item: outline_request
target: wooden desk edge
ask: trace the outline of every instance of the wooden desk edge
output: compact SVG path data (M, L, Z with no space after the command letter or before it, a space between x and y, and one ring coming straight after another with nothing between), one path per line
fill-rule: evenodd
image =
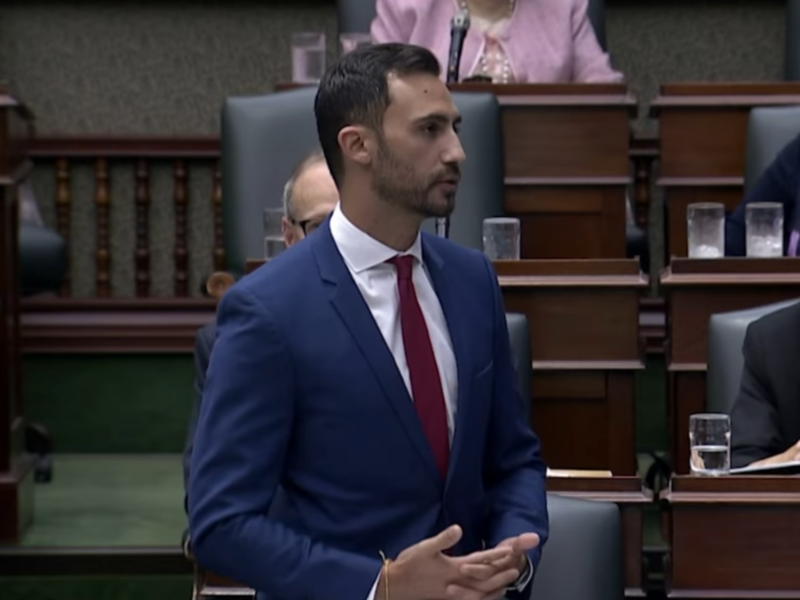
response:
M730 273L708 273L674 274L668 272L661 275L659 284L669 287L695 287L728 286L745 287L753 285L768 286L773 286L791 284L800 285L800 273L754 273L750 272Z
M532 360L532 367L534 371L542 372L547 371L632 371L643 370L647 367L642 359L635 360L600 361L564 360L544 361Z
M674 492L665 489L660 495L660 499L665 501L672 505L696 505L700 504L711 505L757 505L761 504L770 505L776 504L785 505L800 505L800 494L789 492Z

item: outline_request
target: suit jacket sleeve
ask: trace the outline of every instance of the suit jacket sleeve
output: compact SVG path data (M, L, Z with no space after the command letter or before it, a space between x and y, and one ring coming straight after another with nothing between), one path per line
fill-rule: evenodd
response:
M598 41L595 32L587 14L588 0L578 0L573 8L572 21L574 54L573 77L573 83L618 83L624 80L623 75L612 68L608 54L603 50Z
M413 24L413 16L408 10L401 6L399 0L376 0L376 16L371 25L371 37L375 44L396 42L403 43L409 43Z
M753 202L780 202L784 209L784 222L785 236L795 225L796 210L795 210L800 182L800 135L787 145L767 168L755 185L726 220L725 243L725 255L730 256L744 256L746 252L745 234L746 220L746 206Z
M218 330L213 359L209 367L202 406L196 432L190 479L189 517L194 553L203 566L265 593L269 597L287 600L328 600L333 589L340 598L367 598L381 568L379 557L372 558L346 552L314 540L267 516L286 463L295 413L295 378L304 376L296 372L284 332L267 307L241 284L230 289L222 299L218 313Z
M517 387L502 297L495 273L489 261L484 258L492 292L492 317L494 321L494 394L491 408L484 477L489 500L486 544L493 547L507 538L530 532L540 535L540 546L529 553L534 570L538 564L542 548L548 536L548 521L546 497L546 468L540 456L540 443L525 419L523 405Z
M183 461L185 500L185 509L188 513L188 496L191 459L194 445L194 438L198 419L202 404L202 399L210 356L213 345L213 337L210 336L207 328L202 328L195 334L195 348L194 352L195 370L194 386L195 392L195 399L189 421L187 436L184 448Z
M782 439L781 430L775 395L767 373L764 352L765 348L759 328L749 325L743 346L744 365L739 393L735 401L731 414L731 461L734 468L742 467L785 451L790 444Z

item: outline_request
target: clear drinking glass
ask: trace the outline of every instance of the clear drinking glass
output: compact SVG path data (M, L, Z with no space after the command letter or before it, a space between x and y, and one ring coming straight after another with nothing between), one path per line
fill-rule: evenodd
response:
M483 244L484 252L490 260L520 260L520 221L516 218L498 217L483 219Z
M782 204L774 202L759 202L747 204L745 209L746 233L746 256L751 257L783 257L783 229L784 217Z
M689 432L690 442L690 467L692 475L709 475L713 476L727 474L730 470L730 444L731 436L730 419L727 414L697 414L690 416Z
M342 56L362 46L367 46L372 44L371 34L367 33L360 33L353 32L349 33L343 33L339 35L340 47L340 52Z
M291 39L292 61L292 82L301 84L318 83L324 74L326 63L326 38L324 33L314 32L300 32L292 34Z
M275 257L286 248L281 226L283 214L283 210L274 208L266 208L263 212L264 253L263 259L269 259Z
M724 256L725 234L725 206L720 203L694 203L687 206L687 227L688 257L693 258L718 258Z

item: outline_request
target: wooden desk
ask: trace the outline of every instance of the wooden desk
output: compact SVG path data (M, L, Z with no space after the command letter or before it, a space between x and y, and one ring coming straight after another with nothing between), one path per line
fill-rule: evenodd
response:
M543 455L550 468L609 469L616 475L634 475L636 471L634 417L634 373L644 367L638 325L639 297L648 284L635 259L613 260L539 260L499 261L495 263L507 311L523 313L527 316L530 330L533 367L531 416L533 428L541 438Z
M651 116L658 118L660 133L660 175L656 183L664 189L667 212L666 224L667 256L687 256L686 221L686 207L692 202L723 202L731 211L740 202L743 192L745 165L747 122L751 108L758 106L779 106L800 104L800 83L780 82L776 83L671 83L662 85L659 96L651 106Z
M624 578L626 590L626 597L644 597L644 589L642 555L643 543L642 528L644 508L653 502L650 492L643 489L640 477L548 477L547 482L547 492L578 498L616 503L621 510L624 562Z
M521 258L626 258L626 188L632 182L629 158L630 136L629 120L636 115L636 101L623 84L521 84L501 85L462 83L449 86L456 92L486 92L496 95L501 108L505 169L505 212L521 219ZM280 84L275 90L294 89L298 84Z
M27 175L31 166L26 159L26 142L32 133L26 110L0 86L0 543L14 543L19 541L33 515L33 459L24 454L24 424L22 414L19 310L18 233L19 224L18 186Z
M751 259L745 258L702 259L673 258L671 265L662 271L661 278L667 305L667 360L669 375L668 401L671 460L673 471L684 474L689 472L688 420L690 415L705 411L708 324L710 316L715 313L740 310L800 297L800 258Z
M670 513L671 557L667 586L671 598L734 598L738 599L779 598L800 598L800 546L797 542L800 537L800 477L703 477L677 476L672 479L671 489L662 496L669 503Z

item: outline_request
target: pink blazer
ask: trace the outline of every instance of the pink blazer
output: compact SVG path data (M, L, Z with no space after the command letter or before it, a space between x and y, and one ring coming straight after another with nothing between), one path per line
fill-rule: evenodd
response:
M516 81L520 83L602 83L621 82L624 76L612 68L608 56L599 45L587 15L588 0L516 0L515 12L499 41L505 50ZM372 21L371 34L375 43L400 42L418 45L429 49L439 58L445 78L450 40L450 21L457 9L457 0L376 0L376 18ZM464 43L460 68L460 80L474 74L483 50L484 38L480 32L471 28Z

